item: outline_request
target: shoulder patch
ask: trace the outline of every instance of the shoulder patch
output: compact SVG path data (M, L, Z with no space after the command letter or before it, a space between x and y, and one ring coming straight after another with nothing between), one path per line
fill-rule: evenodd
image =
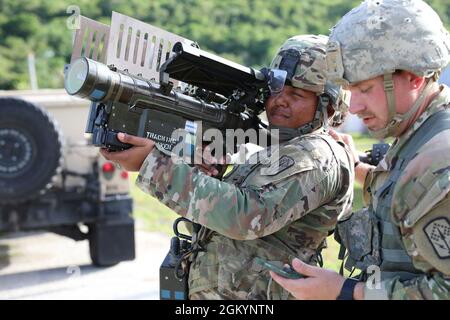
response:
M427 271L435 269L441 272L446 276L450 276L450 213L448 209L450 205L450 196L448 196L429 211L411 228L404 228L405 233L403 239L406 248L411 255L415 266L420 270Z
M440 259L450 259L450 221L445 217L439 217L429 222L423 229L427 238L431 244L435 252Z
M295 160L291 157L286 155L283 155L283 156L268 167L266 168L262 168L261 170L261 174L272 176L276 175L291 167L295 164Z

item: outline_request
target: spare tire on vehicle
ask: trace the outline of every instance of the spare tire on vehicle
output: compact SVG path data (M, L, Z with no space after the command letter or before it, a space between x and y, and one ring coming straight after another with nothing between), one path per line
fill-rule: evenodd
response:
M37 197L51 187L53 178L57 175L61 167L62 159L62 137L55 123L46 111L36 105L18 98L2 97L0 101L0 204L20 203Z

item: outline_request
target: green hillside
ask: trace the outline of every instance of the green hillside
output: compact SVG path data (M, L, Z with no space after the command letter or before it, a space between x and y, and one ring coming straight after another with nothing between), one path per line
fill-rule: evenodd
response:
M328 34L328 30L349 9L358 4L361 0L286 0L282 1L264 0L152 0L148 1L136 0L58 0L0 0L0 89L29 89L27 57L31 51L35 55L39 88L57 88L63 86L63 66L68 60L71 51L72 31L67 28L67 20L71 18L67 11L68 5L77 5L83 15L109 24L110 17L113 10L163 28L198 42L202 48L246 65L259 67L269 63L278 46L289 36L305 33L317 33ZM437 10L448 27L450 23L450 0L430 0L429 3Z

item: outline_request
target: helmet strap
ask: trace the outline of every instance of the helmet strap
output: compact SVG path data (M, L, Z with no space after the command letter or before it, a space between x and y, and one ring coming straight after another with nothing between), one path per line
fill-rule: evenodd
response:
M290 140L296 137L308 134L318 129L323 126L326 129L328 126L328 107L330 99L326 94L320 94L318 103L314 117L312 121L301 126L297 128L289 128L272 125L269 125L269 129L279 129L279 139L281 142Z
M304 134L309 133L320 128L321 127L328 128L328 106L330 102L330 98L326 94L322 94L318 96L318 102L314 116L312 121L297 129Z
M328 96L323 94L320 96L319 97L319 103L317 109L321 108L322 118L322 125L325 130L327 130L329 125L328 118L328 107L330 100Z
M429 81L411 108L405 114L400 114L396 112L396 104L394 90L393 73L384 73L384 87L387 100L388 108L388 124L385 128L378 130L370 130L369 128L369 133L375 138L379 139L383 139L387 137L392 136L396 133L401 123L411 118L418 110L425 100L425 99L431 91L434 82L435 82L434 77Z

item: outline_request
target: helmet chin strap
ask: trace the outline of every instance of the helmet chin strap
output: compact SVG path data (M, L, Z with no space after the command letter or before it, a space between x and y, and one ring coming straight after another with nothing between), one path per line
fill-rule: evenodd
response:
M328 128L328 110L327 110L330 100L329 96L323 94L318 97L319 99L318 103L314 117L312 121L301 126L297 128L290 128L273 125L269 123L269 129L279 129L278 137L281 142L287 141L299 136L311 133L321 127Z
M322 121L322 125L325 130L328 130L329 125L328 110L328 104L329 100L328 98L325 103L327 104L321 103L322 114L323 118ZM319 109L320 105L320 103L318 107Z
M384 88L386 95L388 107L388 123L386 127L382 129L378 130L369 130L369 132L374 138L379 139L383 139L390 136L394 136L402 122L407 120L411 118L418 110L425 100L425 99L431 91L433 85L435 81L436 77L433 77L427 84L411 108L405 114L400 114L396 112L396 104L394 90L393 73L384 73Z

